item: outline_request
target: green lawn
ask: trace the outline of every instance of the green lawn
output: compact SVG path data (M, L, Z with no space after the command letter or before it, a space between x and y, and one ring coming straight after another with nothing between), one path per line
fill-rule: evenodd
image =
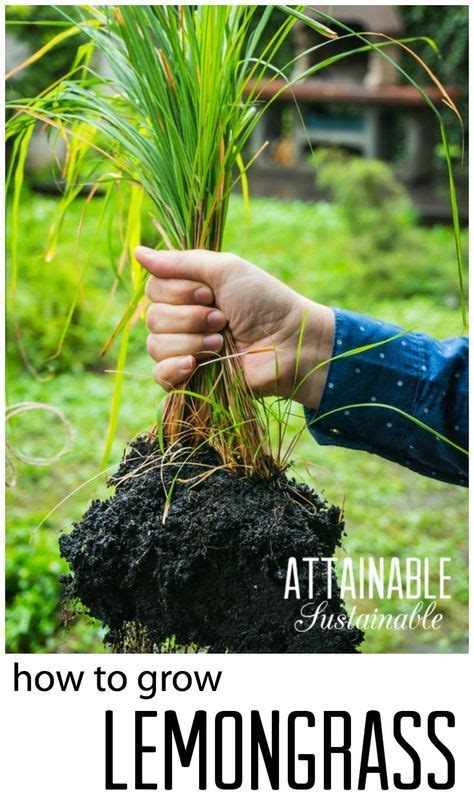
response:
M101 628L83 616L76 616L66 627L61 624L61 588L57 577L66 569L58 556L57 534L80 516L92 495L105 494L103 477L76 492L55 511L32 540L32 532L44 515L64 498L98 472L114 375L102 372L113 360L101 363L98 354L122 308L123 293L109 300L110 277L105 232L93 239L100 201L91 203L85 225L83 253L89 252L87 306L77 310L60 359L42 365L39 380L32 376L19 357L11 313L9 325L8 403L30 400L48 402L60 408L74 426L74 450L59 462L48 467L16 466L16 485L8 489L7 556L8 649L12 651L101 651ZM251 201L251 225L246 230L242 201L233 197L225 246L264 267L302 293L321 302L354 309L441 337L459 334L461 326L452 235L447 226L426 230L410 225L390 253L375 253L368 238L353 239L335 205L265 200ZM306 433L295 454L295 470L307 479L309 471L314 486L336 504L344 498L347 529L345 551L356 560L360 556L451 556L452 599L441 603L445 618L439 632L413 633L367 632L363 651L466 651L467 647L467 491L424 478L374 456L338 448L322 448ZM37 369L54 351L75 286L77 230L81 205L75 207L67 220L62 244L54 261L43 263L45 233L54 204L53 199L30 195L23 206L22 223L26 246L21 249L19 287L15 307L25 350ZM153 422L159 391L150 378L151 361L145 353L145 325L139 320L133 333L129 370L139 374L124 378L124 398L112 461L118 461L126 441ZM7 436L30 453L55 449L61 435L56 422L41 413L18 418ZM394 604L373 602L382 611L393 611Z

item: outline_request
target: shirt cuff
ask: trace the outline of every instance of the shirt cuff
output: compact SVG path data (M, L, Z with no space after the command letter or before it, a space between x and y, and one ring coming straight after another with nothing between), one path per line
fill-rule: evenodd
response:
M412 415L418 390L422 346L419 333L404 333L399 327L348 311L335 308L335 340L325 388L318 411L305 407L307 423L313 435L320 444L341 446L375 453L409 466L410 462L405 460L408 420L398 412L377 405L390 405ZM373 344L377 345L356 354L344 354Z

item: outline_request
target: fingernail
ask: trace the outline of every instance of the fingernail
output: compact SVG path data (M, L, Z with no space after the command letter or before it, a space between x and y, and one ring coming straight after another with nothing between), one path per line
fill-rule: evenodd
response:
M218 310L214 310L208 314L207 318L207 322L210 327L214 328L219 330L223 328L226 320L224 314Z
M155 260L159 259L161 262L165 262L170 259L173 260L176 253L175 251L154 249L146 246L139 245L134 250L134 256L138 261L151 259Z
M140 257L144 258L155 255L156 251L150 248L145 246L139 245L134 250L134 255L138 261Z
M192 356L183 356L185 357L180 357L178 361L178 368L181 370L189 370L193 367L193 363L194 361Z
M194 293L194 301L200 304L206 305L210 303L213 299L213 295L211 289L204 286L197 289Z
M205 348L214 351L220 351L223 345L223 338L221 334L215 333L217 334L208 335L204 337L203 342Z

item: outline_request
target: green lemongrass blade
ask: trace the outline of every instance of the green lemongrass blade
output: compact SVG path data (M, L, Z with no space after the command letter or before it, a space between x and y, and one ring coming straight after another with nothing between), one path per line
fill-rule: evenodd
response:
M117 337L128 324L144 294L146 284L149 274L142 269L142 278L116 327L101 352L101 356L105 355L112 345Z
M275 377L275 383L276 397L274 401L277 408L277 412L273 419L277 424L277 446L276 453L278 462L280 459L283 440L283 436L281 408L281 398L278 393L279 388L280 374L278 355L278 351L272 341L274 355ZM267 409L269 414L272 410L271 404Z
M14 172L15 167L16 169L17 161L18 151L21 144L22 137L18 134L13 141L10 157L5 179L4 196L7 197ZM8 140L7 134L5 134L5 140Z
M272 37L261 53L258 54L258 59L252 59L254 50L250 49L245 54L244 62L241 67L242 93L245 84L254 79L258 70L260 71L257 80L264 74L267 65L271 63L281 46L287 38L297 19L288 16ZM253 62L253 67L246 76L245 69L249 62Z
M60 507L77 493L94 481L119 466L119 462L116 463L101 470L93 476L78 486L69 493L51 509L47 513L33 530L30 542L39 531L43 525Z
M122 393L123 379L123 372L125 368L130 330L130 326L128 324L123 331L121 338L116 367L116 373L114 381L114 386L105 445L101 463L101 470L107 465L116 435Z
M120 228L120 222L122 218L121 186L120 182L111 184L111 190L116 192L112 194L110 212L107 221L107 229L106 233L107 251L110 267L114 274L116 283L123 283L123 278L119 269L119 263L120 255L123 249L117 250L117 240L116 227Z
M266 6L258 23L249 40L247 48L247 58L250 58L254 52L263 34L273 10L271 6Z
M248 180L247 178L246 171L241 155L239 153L236 158L236 163L238 168L242 191L242 196L244 207L244 215L246 227L248 228L250 221L250 204Z
M375 342L351 349L333 356L319 363L310 370L306 374L294 389L293 392L293 396L299 391L302 386L310 376L320 369L328 365L337 360L347 358L384 345L398 339L411 332L413 332L413 328L408 328L388 338Z
M52 508L47 513L33 530L30 542L38 532L42 526L62 505L87 486L99 478L117 468L123 463L119 461L103 469L79 485L69 493ZM140 459L133 459L127 458L127 461L134 461Z
M449 141L447 135L444 121L440 118L440 126L445 157L448 170L450 198L452 213L453 230L457 260L459 288L463 326L466 327L468 322L467 317L467 307L466 296L464 286L464 269L461 240L461 236L457 198L456 187L455 187Z
M292 80L288 80L285 75L286 71L303 57L331 44L331 42L324 42L318 45L314 46L299 54L284 66L279 72L287 83L287 86L278 91L274 97L268 103L269 106L285 89L289 89L292 93L294 103L298 113L300 124L304 132L312 154L313 154L313 148L308 135L304 118L292 89L295 84L334 64L339 61L355 55L373 50L381 50L389 47L393 47L394 41L390 40L357 47L342 53L337 54L319 62L317 65L309 68L304 72ZM396 40L396 44L402 45L421 41L431 44L430 38L421 37L409 37ZM344 39L352 38L357 34L350 33L339 37L338 42ZM420 91L427 103L436 111L436 109L424 92ZM262 115L265 107L261 111Z
M441 433L420 420L397 407L387 404L369 402L371 403L363 403L351 404L333 409L312 419L309 424L314 424L332 414L341 412L350 409L371 407L387 409L399 414L411 422L452 447L467 456L469 455L469 451L452 441Z
M78 286L71 303L58 342L55 352L44 361L45 364L58 358L62 351L66 337L81 295L83 280L87 270L101 226L107 205L111 196L107 193L98 220L95 233L91 243L87 257L81 264L79 268L77 282L78 280ZM55 247L55 240L51 244L45 259L48 263L52 258ZM79 251L80 234L79 233L77 247ZM86 206L87 202L83 209L83 216L86 210Z
M262 451L264 447L268 444L269 437L267 433L265 433L260 440L260 441L257 446L257 447L252 456L252 462L254 465L258 456Z
M278 457L280 458L283 445L289 425L292 408L292 399L298 388L297 381L300 365L304 334L307 322L308 314L307 309L303 315L302 321L299 329L297 346L295 360L295 364L293 380L293 388L291 393L287 399L280 397L278 393L278 381L276 384L276 399L269 405L269 412L271 412L276 422L278 434ZM274 405L277 409L277 413L273 415L273 409ZM275 348L275 357L277 352Z
M314 417L308 424L306 417L302 417L305 421L305 423L292 439L286 451L283 461L285 466L288 462L289 458L301 437L306 431L308 425L314 424L318 421L332 414L344 411L347 409L356 408L374 407L383 408L394 411L421 428L425 430L435 437L448 444L452 447L465 455L470 455L467 450L453 442L441 433L401 409L389 404L375 403L367 403L349 404L344 406L332 409L324 414Z
M412 331L412 327L398 333L386 339L368 344L348 350L323 361L319 363L306 373L302 379L295 387L293 391L293 396L296 394L310 376L323 367L328 365L337 360L347 358L384 345L400 338ZM293 438L285 453L283 461L284 465L286 465L288 458L305 429L304 426Z
M56 46L65 40L73 36L77 35L80 31L77 26L73 26L64 31L61 32L48 41L47 43L21 63L7 73L6 78L7 80L22 70L26 68L40 59Z
M318 21L311 18L297 10L297 8L288 6L278 5L277 8L294 17L298 20L304 23L321 35L330 39L334 39L338 38L338 34Z
M435 53L439 56L441 55L440 52L439 48L435 40L427 36L422 36L421 39L431 47ZM416 37L413 38L416 39Z
M308 56L322 49L326 50L333 43L326 41L309 48L299 53L285 64L281 69L283 75L287 74L289 70L303 58ZM342 54L337 54L336 59L347 58L348 56L367 52L374 49L383 49L393 47L394 41L384 41L361 46ZM418 36L402 37L395 40L395 44L402 45L420 43L425 43L432 47L437 54L439 52L434 42L428 37L420 35ZM341 34L338 38L338 43L359 36L356 32ZM306 71L290 81L296 83L308 76Z
M93 245L89 250L89 258L90 258L93 247L95 247L99 235L103 235L103 226L105 222L105 217L113 198L114 184L110 183L105 192L100 212L97 218L97 223L96 223L93 241ZM116 275L118 280L122 278ZM113 264L111 269L114 269Z
M218 413L223 414L227 413L218 402L210 397L200 393L193 391L189 389L174 389L169 393L172 395L182 395L196 399L208 404Z
M79 301L80 291L77 290L69 307L67 315L62 329L60 334L55 352L44 360L43 363L47 364L57 359L61 354L67 334L73 318L74 313L77 307Z
M16 296L18 273L18 251L20 231L20 203L24 180L25 164L29 145L34 129L34 124L29 123L21 133L18 142L18 147L13 150L12 159L16 159L13 177L14 183L11 218L12 223L11 238L11 279L10 284L12 296ZM17 316L16 308L13 307L12 317L19 346L19 350L27 369L39 381L39 376L31 363L24 345Z
M294 390L297 379L299 371L299 368L303 343L304 333L306 327L308 316L309 311L305 309L303 316L301 324L299 330L297 346L296 352L295 365L293 387Z
M26 130L22 137L18 150L17 160L14 175L14 186L12 206L11 258L11 289L13 294L16 293L18 270L18 252L20 221L20 202L24 179L24 172L29 143L34 129L34 125L30 125Z
M370 43L356 47L341 53L330 56L314 65L292 79L287 81L287 85L278 90L268 103L273 103L279 96L283 92L300 82L331 66L340 61L365 52L376 51L396 67L397 65L388 55L384 53L384 48L392 47L396 44L403 44L402 40L389 40L391 41L376 43ZM418 91L427 105L439 116L439 113L436 107L424 91L414 80L410 79L410 82ZM348 38L354 36L365 41L363 37L359 34L348 34ZM409 78L408 74L398 66L399 71L406 77ZM314 50L328 43L324 43L311 49ZM278 73L283 75L281 71Z
M134 255L135 248L141 243L141 231L142 209L144 201L144 192L142 188L133 184L131 190L129 215L127 226L126 241L128 245L130 264L130 269L133 289L136 291L140 286L141 281L143 274L143 269L136 259Z
M51 20L16 20L6 19L5 22L6 25L17 26L32 26L65 27L69 25L69 23L65 21Z

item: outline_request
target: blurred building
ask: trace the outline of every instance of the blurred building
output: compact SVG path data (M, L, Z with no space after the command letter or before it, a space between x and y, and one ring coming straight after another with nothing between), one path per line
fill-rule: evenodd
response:
M397 8L392 6L308 6L306 13L330 27L332 23L317 13L335 14L340 23L356 35L347 35L342 27L334 26L340 38L330 40L320 35L304 23L298 21L293 30L296 60L290 87L286 88L284 79L266 80L260 97L267 100L280 90L277 100L263 119L254 137L253 146L255 153L267 141L270 146L263 151L265 161L288 167L300 165L309 151L316 146L335 146L368 157L392 161L396 159L401 177L412 185L425 180L432 174L437 134L432 111L416 87L402 80L398 66L403 51L399 45L388 43L403 36L403 22ZM442 93L427 75L424 93L433 103L442 106ZM363 48L368 39L372 43L386 43L381 51ZM450 87L450 94L455 100L459 95L458 88ZM327 65L327 58L335 58L334 64ZM347 50L358 51L347 56Z
M399 73L395 65L374 50L366 50L348 57L344 56L348 49L357 49L365 44L356 37L344 38L344 30L337 29L341 39L333 41L324 38L304 23L297 22L293 31L297 59L293 79L317 70L305 80L323 82L322 88L313 87L314 102L305 104L302 116L295 114L293 137L296 153L299 157L308 145L335 145L350 149L369 157L386 157L388 151L384 128L384 104L364 104L360 102L360 89L387 87L398 83ZM392 6L337 5L337 10L330 6L315 6L314 11L307 9L308 15L320 21L326 22L316 11L337 16L338 21L354 32L365 35L371 32L380 32L392 38L398 38L403 32L403 24L397 9ZM396 64L400 61L400 51L396 45L383 50ZM330 56L341 59L320 71L316 69ZM372 41L381 41L376 37L371 37Z

